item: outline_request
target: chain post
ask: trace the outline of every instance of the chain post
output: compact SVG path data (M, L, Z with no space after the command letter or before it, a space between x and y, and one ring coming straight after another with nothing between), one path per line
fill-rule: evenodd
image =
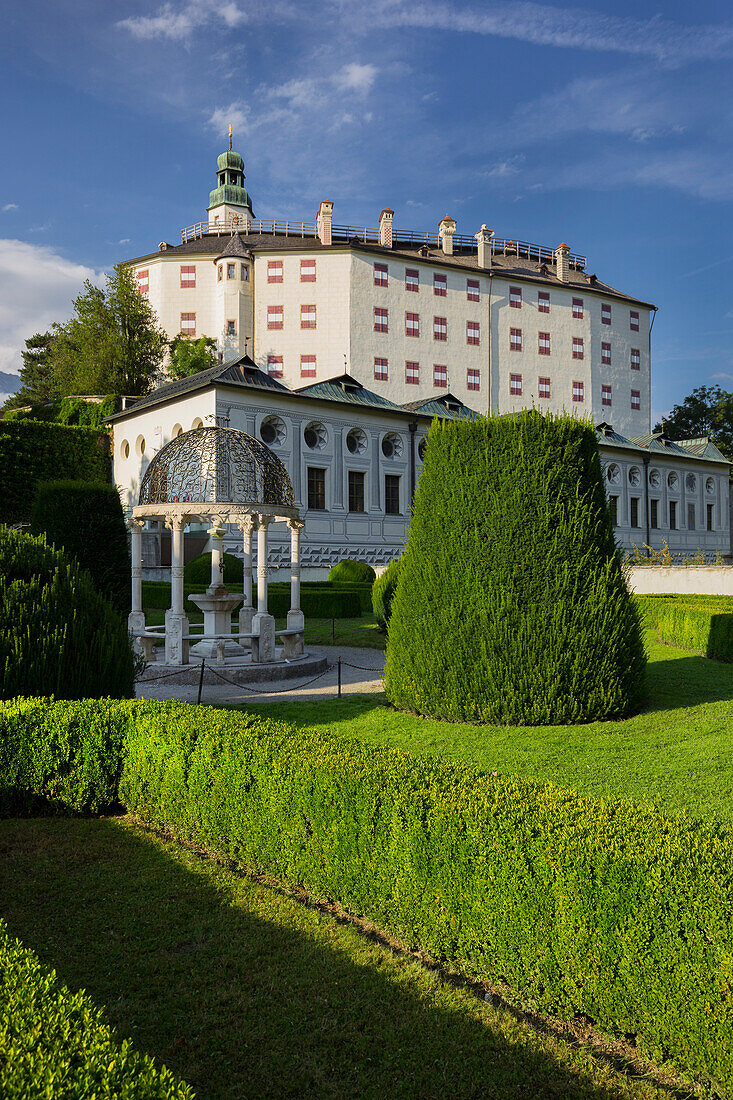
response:
M200 675L198 689L198 693L197 704L201 704L202 686L203 686L204 672L205 658L202 657Z
M337 674L338 694L337 696L340 700L342 693L341 665L341 658L339 655L337 663Z

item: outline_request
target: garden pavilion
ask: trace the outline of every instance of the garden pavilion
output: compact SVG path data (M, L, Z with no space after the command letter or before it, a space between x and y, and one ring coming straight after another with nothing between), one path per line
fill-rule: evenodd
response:
M291 531L291 607L287 617L287 630L276 632L283 642L283 661L303 654L304 620L300 605L300 534L303 524L294 503L292 485L282 461L264 444L241 431L222 426L203 426L178 435L156 454L146 470L131 519L132 609L127 622L140 650L152 660L154 641L164 635L166 666L189 665L191 656L259 665L277 661L274 617L268 614L267 591L268 527L273 523L285 522ZM142 599L142 529L147 521L162 520L171 531L171 607L165 614L165 628L146 628ZM189 523L211 522L211 584L205 593L190 598L204 611L203 632L193 634L184 608L184 530ZM226 525L238 527L242 535L243 565L243 597L229 592L224 585L222 543ZM252 605L252 534L257 531L257 611ZM231 633L231 612L240 604L239 631Z

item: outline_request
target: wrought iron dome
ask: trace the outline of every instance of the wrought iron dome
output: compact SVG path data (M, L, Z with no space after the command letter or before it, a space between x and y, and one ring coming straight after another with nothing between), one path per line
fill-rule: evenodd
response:
M286 468L280 460L266 445L243 432L235 429L211 426L194 429L173 439L154 456L146 470L140 490L139 505L188 503L205 505L226 504L293 508L294 504L293 490Z

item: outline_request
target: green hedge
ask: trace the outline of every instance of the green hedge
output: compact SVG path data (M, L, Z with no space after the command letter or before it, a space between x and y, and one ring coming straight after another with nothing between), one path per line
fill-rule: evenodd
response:
M329 582L361 582L372 583L376 577L374 569L368 563L358 560L346 559L339 562L329 570Z
M637 596L636 600L641 610L644 623L653 633L658 641L705 654L709 658L726 662L733 662L733 598L673 596Z
M39 482L57 479L112 482L112 471L109 435L91 428L71 427L28 420L12 421L3 418L0 423L0 523L26 522L30 520L36 486Z
M301 585L301 608L307 617L318 618L357 618L361 616L362 602L361 593L348 591L325 591L319 588L312 590L306 585ZM167 610L171 604L171 587L169 582L143 582L143 604L145 609ZM285 617L290 609L290 585L276 582L268 584L268 611L277 618ZM190 613L200 611L189 599L190 594L204 592L206 586L186 584L184 588L186 611ZM241 577L239 584L229 584L230 591L242 591ZM255 608L257 603L257 589L255 584L253 588L253 601Z
M376 579L372 588L372 607L373 613L380 627L386 631L391 615L391 608L401 567L401 559L397 559L389 563L382 575Z
M186 584L191 586L200 585L205 589L211 582L211 551L198 556L187 563L184 568L184 579ZM223 553L224 583L228 586L238 585L240 590L243 582L243 560L229 553Z
M109 395L100 402L90 402L80 398L68 397L56 401L34 406L28 409L15 409L5 412L4 419L16 421L27 420L48 422L99 429L103 427L103 420L121 409L121 398L116 395Z
M135 1051L130 1040L120 1040L105 1022L103 1013L83 991L74 993L58 982L55 972L43 966L34 953L9 936L5 922L0 919L0 1095L6 1100L29 1100L45 1097L78 1100L193 1100L193 1090L174 1076L165 1066L157 1066L151 1057Z

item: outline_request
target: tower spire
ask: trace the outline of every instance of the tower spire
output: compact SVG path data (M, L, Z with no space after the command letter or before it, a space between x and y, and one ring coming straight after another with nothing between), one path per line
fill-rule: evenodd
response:
M233 131L232 126L230 123L228 127L229 137L229 150L232 150L232 139Z

